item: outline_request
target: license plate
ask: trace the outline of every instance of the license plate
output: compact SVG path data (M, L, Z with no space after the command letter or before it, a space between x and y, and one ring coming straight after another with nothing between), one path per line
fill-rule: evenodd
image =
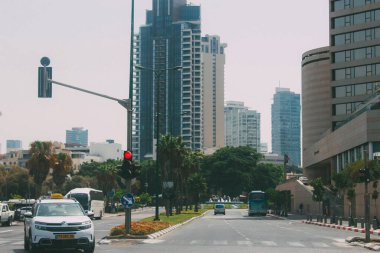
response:
M59 240L75 239L74 238L74 234L58 234L60 235L56 235L56 239Z

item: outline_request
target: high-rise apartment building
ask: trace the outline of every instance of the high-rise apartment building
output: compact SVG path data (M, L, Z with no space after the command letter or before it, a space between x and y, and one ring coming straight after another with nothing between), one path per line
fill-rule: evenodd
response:
M8 153L12 151L17 151L22 150L22 141L20 140L6 140L6 152Z
M261 144L260 139L260 125L261 127L260 118L260 113L253 110L250 110L246 107L245 107L243 102L233 101L227 101L224 110L225 140L226 146L231 146L235 147L242 146L249 146L256 149L259 153Z
M187 4L187 0L153 0L153 9L146 12L146 24L140 27L139 34L135 36L135 63L143 68L134 68L134 103L132 149L136 159L144 159L154 155L157 132L157 118L159 123L158 129L160 134L170 134L182 137L186 146L194 150L202 150L203 142L202 88L201 35L200 6ZM182 67L180 71L174 69L177 65Z
M212 148L219 148L224 147L224 74L225 56L224 52L227 45L220 42L220 36L208 35L202 38L201 46L202 52L202 73L203 95L203 149Z
M377 87L380 82L380 0L330 0L330 47L308 51L303 55L302 70L302 79L303 90L309 90L308 94L303 94L303 109L306 103L310 108L307 118L302 121L308 125L308 131L304 133L303 162L306 175L311 178L322 177L326 183L330 182L332 174L342 170L349 164L358 160L362 160L365 154L371 160L380 149L380 128L377 123L380 119L380 111L379 96L376 91ZM311 98L315 95L319 96L320 100ZM321 90L317 95L316 89ZM316 115L312 116L313 111Z
M301 141L300 114L300 95L290 91L288 88L281 88L277 87L274 95L271 110L272 134L272 153L283 155L287 154L290 157L289 164L299 166L301 165L300 157L301 153L301 146L300 139Z
M82 127L73 127L72 130L66 130L66 145L75 145L88 146L88 130L84 130L84 128Z

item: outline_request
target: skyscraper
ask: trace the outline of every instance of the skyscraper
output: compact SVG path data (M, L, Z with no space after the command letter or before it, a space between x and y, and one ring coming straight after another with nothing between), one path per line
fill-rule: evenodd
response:
M75 145L88 146L88 130L84 130L84 128L82 127L73 127L72 130L66 130L66 145Z
M134 69L134 100L132 149L136 159L142 159L152 156L154 152L157 133L157 120L159 116L159 133L181 136L186 146L194 150L202 150L203 140L202 90L201 37L200 6L189 5L186 0L153 0L153 9L146 12L146 24L140 27L139 34L135 36L135 63L143 68ZM177 66L183 67L180 71L173 70Z
M272 152L281 155L287 154L290 158L289 164L299 166L301 165L300 156L300 151L301 147L300 140L301 136L300 127L300 95L290 91L288 88L277 88L273 98L273 102L271 110L272 115L271 119L272 125Z
M305 174L311 178L322 177L326 183L330 182L332 175L343 170L351 163L362 159L366 156L371 161L380 150L380 128L378 123L380 119L380 107L378 89L380 81L380 0L330 0L329 16L330 22L329 32L330 38L330 43L329 47L311 50L303 54L302 65L302 79L303 91L303 109L308 117L303 119L303 127L308 129L303 134L304 143L303 150L303 163ZM304 104L307 104L307 110Z
M227 101L224 109L225 119L225 142L226 146L231 146L235 147L244 146L249 146L256 149L260 153L260 125L260 113L253 110L250 110L246 107L245 107L243 102L233 101Z
M203 100L203 148L219 148L224 147L224 73L225 57L224 50L227 45L220 42L220 36L211 35L202 36L202 68Z

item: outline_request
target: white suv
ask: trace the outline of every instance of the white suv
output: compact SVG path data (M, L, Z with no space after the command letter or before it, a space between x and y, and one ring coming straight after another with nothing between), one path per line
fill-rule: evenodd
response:
M32 211L24 214L25 218L24 233L24 248L32 253L38 252L41 249L49 248L56 249L83 249L85 253L93 253L95 248L94 226L90 218L85 213L79 202L72 199L45 199L37 201L33 206Z

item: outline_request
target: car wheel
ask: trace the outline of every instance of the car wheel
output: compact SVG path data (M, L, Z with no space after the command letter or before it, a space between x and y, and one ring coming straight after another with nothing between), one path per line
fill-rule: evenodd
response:
M6 223L7 226L11 226L12 224L12 217L9 217L7 222Z
M95 237L94 240L91 246L85 249L84 248L84 253L93 253L95 249Z
M33 244L32 240L32 236L33 235L29 234L29 241L28 239L29 245L28 244L29 252L32 253L39 253L39 249L36 247L37 246Z
M24 233L24 250L29 251L29 243L26 237L25 231Z

